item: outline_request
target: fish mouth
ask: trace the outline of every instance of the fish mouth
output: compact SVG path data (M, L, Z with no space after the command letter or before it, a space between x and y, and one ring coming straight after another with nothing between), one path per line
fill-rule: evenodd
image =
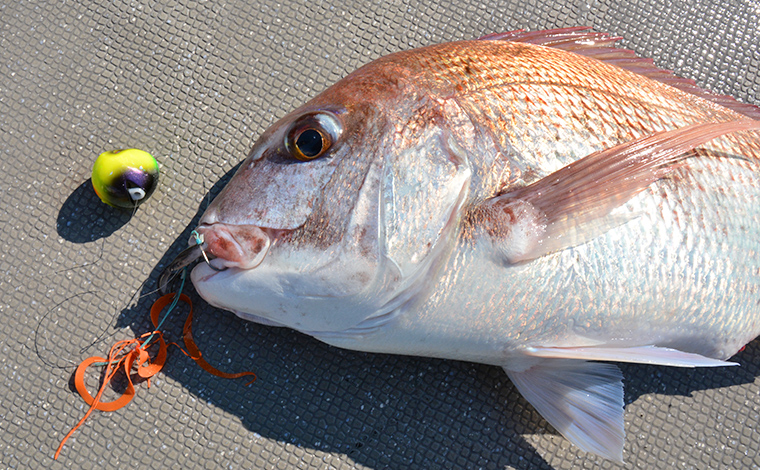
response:
M272 239L269 233L257 225L234 225L216 222L211 224L203 223L196 229L197 238L189 240L191 244L200 240L202 252L207 254L210 266L218 270L230 268L237 268L245 270L257 267L266 256L272 243Z
M159 278L159 288L163 294L170 290L170 282L178 272L202 258L214 271L224 271L230 268L237 268L241 270L253 269L260 265L273 245L293 230L264 228L254 225L239 225L216 222L217 223L202 223L193 231L189 241L190 246L181 252L164 270Z

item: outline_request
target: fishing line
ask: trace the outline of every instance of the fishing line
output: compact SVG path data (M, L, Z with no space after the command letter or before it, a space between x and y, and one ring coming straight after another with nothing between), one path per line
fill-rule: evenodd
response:
M90 407L76 425L64 436L52 458L57 459L61 453L67 441L95 410L108 411L116 411L127 405L136 394L133 379L147 381L150 387L150 379L163 369L167 356L167 344L160 328L180 301L186 303L190 309L183 327L183 338L186 350L173 343L200 367L215 376L230 379L248 376L253 378L245 385L250 385L257 380L256 374L250 371L234 373L223 372L206 361L193 339L192 330L193 309L191 299L181 291L185 283L187 269L183 267L181 275L182 282L178 292L165 295L156 300L151 308L150 316L154 329L137 338L119 341L110 348L107 358L95 356L86 359L79 364L74 374L74 386L81 397ZM115 400L108 402L102 402L103 394L117 373L122 368L127 380L126 390ZM85 383L86 370L92 366L105 367L97 394L93 397L87 389ZM147 351L154 337L159 340L158 349L151 354ZM166 307L166 312L159 322L158 317Z
M186 268L181 271L180 279L181 277L181 282L180 286L177 291L175 296L170 304L166 313L164 316L155 327L154 331L150 334L144 342L143 345L148 345L157 331L160 331L164 323L179 301L185 285L186 277L186 273L187 269Z
M43 327L44 322L57 310L70 301L89 294L95 295L102 294L103 290L90 290L68 296L51 308L40 318L34 330L33 347L35 354L42 363L49 367L57 369L67 369L76 366L78 362L58 354L58 364L45 356L45 351L49 351L55 355L54 350L44 347L52 341ZM121 312L145 298L160 292L158 288L146 292L142 291L151 278L147 278L141 283L125 303L123 307L110 316L112 319L94 339L79 349L76 353L80 355L113 337L123 330L115 328L119 318L116 313ZM104 258L105 239L101 239L99 254L95 260L71 267L58 270L53 273L55 275L96 265ZM135 214L137 207L136 204L133 208L131 218ZM60 361L67 363L61 366ZM171 277L176 277L176 273Z
M89 266L93 265L99 262L103 258L104 252L105 239L101 237L100 251L99 255L95 260L79 265L69 268L65 268L55 272L54 274L58 274Z
M203 247L203 236L194 229L191 234L207 265L212 269L218 272L224 271L229 268L218 268L212 265L208 256L206 252Z
M59 355L59 359L70 364L64 365L57 364L44 357L43 351L47 349L40 343L42 335L46 345L51 341L47 334L47 330L43 329L43 324L55 310L59 309L64 304L82 296L90 294L94 295L102 294L103 290L91 290L71 295L59 302L44 314L40 319L34 331L34 351L38 358L47 366L58 369L67 369L79 363ZM90 342L81 348L77 353L81 355L95 346L102 343L122 331L124 329L116 329L116 324L119 318L115 313L110 315L112 319L107 326L104 327L102 332L98 335ZM123 312L129 306L137 303L144 298L154 295L160 291L158 289L154 289L147 292L140 292L150 280L150 277L141 283L121 309L116 312ZM77 269L97 263L102 257L102 250L101 255L97 260L77 266L58 271L55 274L66 271ZM115 331L108 331L113 327Z
M208 181L208 180L204 178L203 183L203 187L205 194L204 198L203 198L202 203L203 209L202 211L204 214L210 204L211 200L211 198L210 189L207 189L206 185Z
M143 340L140 347L144 349L150 346L150 343L156 334L160 334L161 328L169 316L176 306L180 299L185 285L186 275L186 269L183 269L181 273L181 284L162 319L154 326L154 330L147 335L147 338ZM99 366L108 365L108 362L104 362L100 363L92 363L93 366ZM116 357L115 359L117 362L122 360L124 357ZM80 353L83 353L89 346L83 349Z
M107 327L103 329L102 333L98 336L90 343L79 350L79 354L82 354L94 346L101 343L107 339L114 336L119 330L114 331L109 334L108 331L109 328L115 328L115 324L118 319L117 315L112 315L112 321ZM125 305L120 311L124 311L128 306L139 301L151 295L156 291L148 292L137 297L139 291L145 286L149 279L145 279L134 292Z
M99 254L95 260L79 265L69 268L65 268L55 272L54 274L60 274L69 271L82 268L93 265L99 262L103 258L104 252L105 241L105 237L101 237L100 250ZM133 201L133 206L132 211L130 217L130 221L136 213L138 206L137 201Z
M66 298L51 308L40 318L34 330L33 345L36 356L46 365L52 368L63 369L67 369L78 364L78 362L64 357L58 356L59 359L70 364L63 366L55 363L44 357L43 351L48 350L41 342L41 336L44 336L44 343L49 343L50 341L46 334L47 330L43 329L43 323L50 317L52 313L63 305L77 298L90 294L94 295L104 292L101 290L92 290L74 294ZM113 320L103 330L103 331L90 342L79 350L77 354L81 355L93 347L116 335L120 330L109 332L109 328L114 328L118 318L112 314ZM145 285L150 280L146 278L132 295L121 310L122 311L128 306L139 300L157 293L158 289L152 290L137 297L138 293Z
M100 291L88 291L73 295L63 300L49 310L43 315L34 331L34 337L33 339L34 349L37 356L43 363L53 368L64 369L68 368L68 366L61 366L48 361L47 359L42 356L39 346L39 337L42 324L53 311L61 307L65 303L71 300L84 295L96 293ZM79 364L78 363L66 358L59 357L59 359L66 361L73 365Z
M55 310L60 308L64 304L72 300L85 295L102 293L102 290L91 290L72 295L61 301L45 313L39 321L34 331L34 349L37 356L43 363L50 367L60 369L67 369L80 363L67 358L60 357L58 358L69 363L69 365L62 366L54 363L44 357L40 347L40 339L43 323ZM109 332L109 328L114 328L119 318L112 314L113 320L103 330L100 334L78 351L79 355L83 354L94 347L113 337L124 329L119 329ZM129 299L125 302L125 306L119 311L123 311L130 305L134 304L147 297L160 293L160 289L157 288L143 293L138 296L139 291L150 281L150 278L142 282ZM184 288L185 282L185 275L184 270L180 273L175 273L171 278L177 277L177 274L181 274L182 282L179 289L180 293ZM50 339L45 337L46 343Z
M45 357L43 353L47 350L41 342L50 343L50 338L43 331L43 324L51 315L64 304L82 296L90 294L94 295L104 292L101 290L92 290L71 295L60 302L47 311L40 319L34 331L33 345L36 356L48 367L65 370L75 366L79 363L68 358L58 355L58 359L68 364L62 365L56 363ZM115 314L111 314L112 320L95 338L78 350L77 354L81 355L118 334L122 329L115 329L118 318ZM164 294L160 285L156 288L146 292L141 291L151 279L147 278L141 283L119 311L123 312L131 305L135 305L143 299L158 293ZM72 267L56 271L55 274L95 265L102 260L104 252L104 240L100 246L100 253L96 260ZM178 290L172 289L181 293L185 285L187 268L172 272L167 282L167 286L179 275L182 280ZM224 270L211 265L205 251L201 249L204 259L209 266L218 271ZM195 238L196 243L199 247L202 239L198 232L192 231L191 236ZM170 311L175 307L178 299L171 306ZM162 326L167 317L161 320Z
M92 356L77 363L67 358L60 358L68 364L61 365L43 357L44 346L40 337L44 335L44 340L50 341L46 332L41 331L44 323L48 321L54 311L59 310L65 304L86 295L97 295L103 291L93 290L68 296L45 313L40 319L34 333L34 350L39 359L50 368L66 369L74 366L73 383L76 391L89 406L83 417L63 438L54 455L54 459L58 458L69 438L95 410L106 411L115 411L129 403L135 395L137 381L146 381L150 387L150 379L164 367L167 357L167 346L175 345L201 368L218 377L233 379L247 376L251 378L247 385L251 384L257 379L254 372L229 373L221 371L206 361L194 341L192 333L193 309L191 299L182 293L186 284L188 268L197 258L188 258L181 264L172 263L163 270L172 269L169 283L179 275L181 281L177 291L161 296L151 305L149 318L153 328L141 335L117 342L110 348L107 357ZM182 331L183 347L166 341L162 329L166 321L175 310L179 301L190 307ZM142 291L151 277L142 281L132 294L121 311L140 304L140 300L161 291L163 274L158 276L158 288L147 292ZM126 376L127 386L117 399L107 402L101 401L107 388L113 388L112 382L119 371ZM92 397L86 386L87 369L93 366L103 368L98 393ZM108 333L119 317L113 314L110 323L97 337L79 350L79 355L117 334L118 330ZM105 240L102 239L98 257L93 261L54 272L56 274L90 266L97 266L104 257ZM215 269L202 246L202 236L193 230L196 245L208 265ZM134 197L130 219L134 219L138 204ZM203 199L206 208L210 202L210 193Z

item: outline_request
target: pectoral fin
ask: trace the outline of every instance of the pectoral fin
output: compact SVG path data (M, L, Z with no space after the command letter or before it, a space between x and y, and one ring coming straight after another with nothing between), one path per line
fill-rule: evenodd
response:
M694 149L718 137L735 132L760 129L760 121L747 120L716 123L697 124L674 130L656 133L587 156L530 185L487 200L471 212L475 225L483 228L506 261L512 263L534 259L547 254L584 243L630 220L633 216L610 215L612 210L622 205L654 182L680 167Z
M623 397L622 374L616 366L610 364L571 360L544 360L525 370L517 372L505 368L506 372L519 391L553 427L574 444L583 450L622 463L624 438L623 417Z

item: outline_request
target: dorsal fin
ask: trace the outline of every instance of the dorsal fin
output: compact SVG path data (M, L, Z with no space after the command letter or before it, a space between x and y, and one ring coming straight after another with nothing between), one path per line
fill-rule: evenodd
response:
M605 62L660 82L705 99L754 119L760 119L760 107L738 101L731 96L715 94L697 86L693 80L682 78L675 75L670 71L656 67L651 59L638 57L633 51L615 47L615 43L622 38L610 36L609 34L589 31L590 27L576 27L528 32L521 30L490 34L478 39L483 40L498 40L536 44L568 51Z

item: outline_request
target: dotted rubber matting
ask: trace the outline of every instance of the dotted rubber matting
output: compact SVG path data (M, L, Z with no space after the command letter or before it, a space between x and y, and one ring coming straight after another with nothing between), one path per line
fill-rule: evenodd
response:
M166 367L126 408L112 413L96 412L67 443L58 462L51 458L60 441L88 408L72 390L73 365L89 355L104 355L113 342L149 331L148 313L158 273L184 247L209 194L217 194L223 180L268 125L358 66L392 51L519 28L538 29L584 24L625 38L623 45L714 91L760 105L760 3L756 0L648 0L506 1L486 0L363 2L339 0L229 1L3 2L0 6L0 456L1 468L256 468L383 469L760 468L760 341L753 342L735 358L742 367L693 370L625 364L626 467L581 452L556 433L516 391L500 368L462 362L359 353L335 349L293 331L254 325L207 305L189 288L195 307L194 336L208 361L228 371L254 370L259 381L247 388L244 379L226 380L209 375L173 347ZM158 191L132 216L101 204L88 182L94 158L106 149L143 148L157 157L162 171ZM170 340L179 341L182 321L179 314L165 329Z

